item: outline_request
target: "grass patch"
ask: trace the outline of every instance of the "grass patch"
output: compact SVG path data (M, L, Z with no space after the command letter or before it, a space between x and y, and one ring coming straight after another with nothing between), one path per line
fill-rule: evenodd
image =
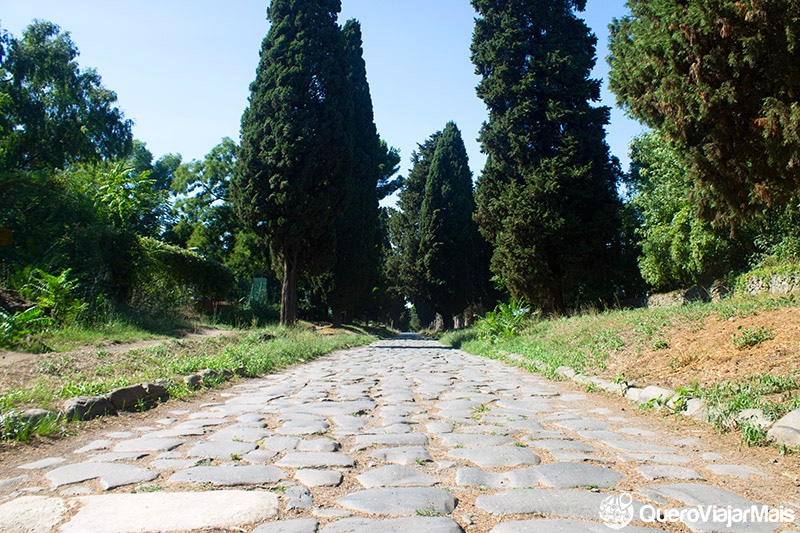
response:
M242 375L251 377L269 374L295 364L305 362L338 349L344 349L370 343L377 338L359 329L324 335L316 333L314 326L301 325L293 328L269 327L237 335L187 340L172 340L154 347L120 352L115 354L99 351L78 361L70 356L58 355L39 362L35 376L21 387L4 392L0 398L0 414L3 418L2 431L5 439L26 440L32 435L47 433L45 428L21 428L15 423L13 413L35 407L56 410L64 399L82 395L102 395L115 388L138 383L165 380L171 384L168 388L171 397L184 398L194 393L183 382L180 377L208 368L218 371L239 371ZM215 386L226 380L221 378L204 385Z

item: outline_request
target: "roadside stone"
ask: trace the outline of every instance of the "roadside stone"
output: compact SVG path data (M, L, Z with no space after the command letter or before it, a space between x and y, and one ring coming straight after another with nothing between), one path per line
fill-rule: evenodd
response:
M795 447L800 446L800 409L796 409L774 423L774 424L767 433L768 439L777 443L791 447Z
M299 518L301 519L284 520L263 524L253 530L251 533L317 533L318 521L313 518Z
M118 410L131 410L140 407L151 407L156 404L167 400L169 396L165 387L160 385L149 383L141 383L141 384L118 388L111 391L106 396L111 403Z
M338 467L351 467L355 465L355 460L351 457L342 453L322 452L292 452L287 454L274 464L277 466L299 468L315 468Z
M529 466L538 465L541 461L540 457L528 449L515 446L495 446L489 447L470 449L453 449L447 453L452 457L458 459L465 459L483 468L494 467L504 467Z
M310 492L306 487L298 486L292 486L285 491L282 497L285 504L285 511L309 509L313 507L313 498Z
M268 463L279 453L273 450L261 449L256 449L245 454L242 459L251 463L264 464Z
M90 479L99 478L103 489L108 490L120 486L149 481L158 477L159 473L155 471L126 464L93 462L86 462L68 465L50 471L45 475L55 488L65 485L86 481Z
M67 505L62 498L38 496L24 496L0 505L0 531L7 533L50 533L62 520L68 509Z
M773 422L767 418L762 409L747 409L742 411L736 416L736 420L740 423L746 423L753 424L759 427L763 430L768 430L773 424Z
M380 461L396 464L405 465L411 465L422 462L431 462L432 458L426 448L419 446L411 446L409 447L383 448L374 450L370 456Z
M320 531L324 533L373 533L377 531L384 533L407 533L411 531L416 531L428 533L462 533L462 530L455 521L446 517L409 517L384 520L361 518L345 518L324 526Z
M422 487L415 487L411 488L401 487L399 488L385 488L369 489L351 493L337 500L337 504L352 510L372 514L397 515L408 515L413 516L419 512L430 512L439 515L446 515L454 510L456 503L455 497L448 492L441 489Z
M195 389L199 387L202 383L202 379L199 375L195 374L183 376L182 380L185 385L190 389Z
M80 503L80 508L75 516L60 528L61 533L132 533L144 531L175 531L221 529L226 530L254 524L276 517L278 512L278 497L270 492L229 490L229 491L122 494L102 495L81 497L74 500Z
M116 415L117 411L113 404L104 396L79 396L65 400L62 408L64 416L67 420L87 420L107 415Z
M19 417L28 424L34 425L45 419L56 419L60 416L55 412L39 408L31 408L22 411L19 415Z
M330 470L300 469L295 472L294 478L300 483L309 487L335 487L341 484L343 477L341 472Z
M408 466L394 465L385 466L373 469L356 476L357 480L366 488L397 487L424 486L432 486L437 482L434 478L414 468Z

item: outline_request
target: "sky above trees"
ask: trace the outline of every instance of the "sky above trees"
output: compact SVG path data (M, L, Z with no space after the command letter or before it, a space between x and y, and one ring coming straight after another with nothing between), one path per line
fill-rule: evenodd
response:
M214 0L141 0L137 2L108 2L97 0L28 0L6 4L0 17L0 27L18 37L34 18L52 21L69 33L81 53L78 59L82 69L95 68L102 77L103 85L117 93L119 106L134 123L134 136L145 142L156 158L166 153L180 153L185 161L203 158L225 135L238 140L241 118L255 74L261 42L268 30L265 0L237 0L231 3ZM475 13L467 0L404 0L397 2L366 0L343 0L340 24L353 17L361 21L364 53L378 130L382 138L402 151L401 173L407 176L412 149L452 119L462 132L474 177L480 174L485 160L476 138L487 113L474 91L479 79L470 60L469 50ZM588 0L586 11L580 15L598 37L598 61L593 76L604 79L602 96L604 105L614 106L614 98L607 89L607 27L613 18L627 13L623 0ZM620 158L626 171L629 140L642 129L614 107L607 139L613 154Z

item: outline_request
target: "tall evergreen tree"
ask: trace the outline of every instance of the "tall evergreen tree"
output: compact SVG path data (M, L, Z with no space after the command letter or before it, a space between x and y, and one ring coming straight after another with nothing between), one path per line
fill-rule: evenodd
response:
M466 151L461 134L455 123L449 122L437 139L427 178L419 217L420 249L422 271L425 277L424 290L434 309L444 318L444 329L452 329L454 316L464 311L477 298L480 254L478 229L473 219L475 208L471 175Z
M238 213L268 242L276 264L282 266L281 324L293 324L297 318L297 280L299 274L318 275L330 269L335 248L335 224L351 162L351 142L347 120L352 114L352 100L347 90L347 68L342 33L335 20L341 8L341 0L272 0L268 10L270 29L263 42L256 78L252 84L249 105L242 117L240 153L235 176L231 187Z
M372 102L366 75L366 69L362 54L362 39L360 25L356 20L348 20L344 26L343 32L348 63L348 81L352 91L353 115L347 120L353 142L352 171L349 176L342 212L336 222L336 248L335 261L331 274L331 287L326 299L331 309L334 327L341 324L342 315L353 311L366 300L377 283L380 252L378 216L378 184L381 172L381 159L386 158L374 122Z
M727 219L735 228L741 220L775 202L788 201L800 187L800 6L796 0L627 0L631 15L612 22L610 45L610 87L625 110L649 127L663 132L687 161L695 199L707 218Z
M400 211L391 216L391 228L390 232L392 237L391 256L387 261L388 278L394 282L393 291L403 294L413 304L422 323L426 325L433 321L434 315L430 307L429 297L424 290L425 279L421 262L419 221L427 179L434 154L436 141L442 132L437 132L419 145L417 151L412 152L411 159L412 167L399 193L397 205Z
M596 38L574 12L584 10L586 0L523 0L501 3L491 0L471 0L478 13L471 50L476 72L483 77L476 90L489 109L489 120L482 129L480 138L484 152L488 154L486 166L476 188L477 220L483 233L493 246L492 271L501 278L512 295L551 310L562 311L581 294L596 294L605 273L610 245L617 236L619 203L615 188L619 173L617 160L610 158L603 128L610 116L607 107L593 107L591 103L599 100L600 82L588 77L595 63Z

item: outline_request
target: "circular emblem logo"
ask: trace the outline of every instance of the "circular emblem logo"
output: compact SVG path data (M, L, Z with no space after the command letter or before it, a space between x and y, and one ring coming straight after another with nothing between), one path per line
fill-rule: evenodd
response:
M632 496L629 494L624 494L617 496L613 495L608 497L602 502L600 507L599 516L609 528L617 530L621 529L629 525L633 518L634 512Z

